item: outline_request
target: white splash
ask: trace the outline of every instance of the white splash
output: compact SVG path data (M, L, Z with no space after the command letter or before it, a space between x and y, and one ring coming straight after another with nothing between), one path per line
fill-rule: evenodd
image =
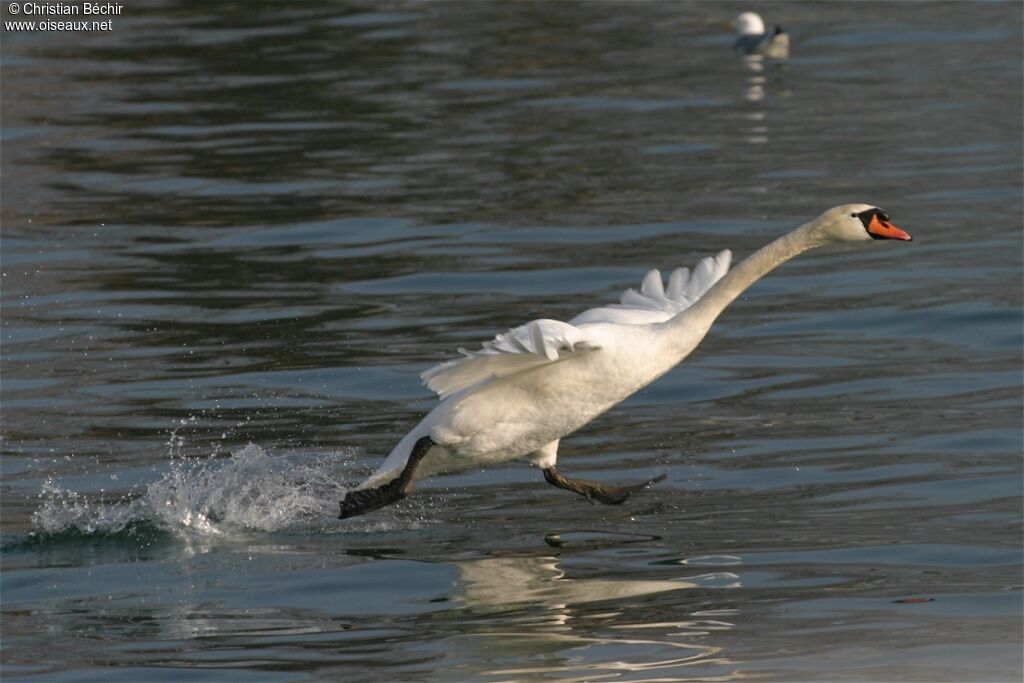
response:
M115 503L91 501L84 495L63 489L50 480L45 481L41 494L42 506L32 515L36 533L53 534L71 530L86 534L121 532L134 524L147 522L172 532L188 532L205 536L218 536L247 530L268 532L284 530L297 531L319 529L336 515L338 502L347 490L340 482L353 479L353 473L347 471L351 453L331 453L312 455L297 453L271 456L261 447L250 443L227 458L174 458L164 475L140 493L131 493Z
M53 534L66 531L76 530L83 534L114 533L120 532L134 523L148 519L140 499L130 500L126 499L114 505L104 505L88 501L87 497L74 491L63 489L48 478L44 483L39 495L43 505L31 516L36 533Z

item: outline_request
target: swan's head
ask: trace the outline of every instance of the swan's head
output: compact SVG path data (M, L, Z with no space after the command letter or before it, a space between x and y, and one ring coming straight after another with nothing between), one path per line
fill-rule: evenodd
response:
M758 14L751 12L744 12L738 16L734 22L734 26L736 34L741 36L746 35L760 35L765 33L765 27L762 19Z
M832 208L821 215L813 223L814 230L824 242L854 242L889 239L908 241L912 239L910 235L890 222L888 215L880 207L864 204L848 204Z

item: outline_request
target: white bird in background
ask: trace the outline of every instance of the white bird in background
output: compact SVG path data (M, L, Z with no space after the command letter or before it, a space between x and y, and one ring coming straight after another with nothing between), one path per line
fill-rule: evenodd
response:
M621 504L630 494L665 477L629 486L614 486L566 477L555 468L559 441L670 370L695 349L723 310L748 287L779 265L809 249L836 242L867 242L880 239L911 240L907 233L893 225L881 209L866 204L850 204L834 208L760 249L729 272L730 250L702 260L692 273L684 268L673 271L665 288L658 270L649 271L638 291L625 291L620 303L587 310L568 322L540 318L497 336L477 351L459 350L463 357L433 367L420 375L428 387L438 393L442 401L396 445L381 467L341 501L341 519L377 509L407 496L416 477L458 471L524 458L541 467L547 482L605 504Z
M751 12L744 12L738 16L734 23L735 31L737 36L734 46L735 51L743 55L760 55L773 59L785 59L789 57L789 35L777 24L771 34L766 33L764 22L758 14Z

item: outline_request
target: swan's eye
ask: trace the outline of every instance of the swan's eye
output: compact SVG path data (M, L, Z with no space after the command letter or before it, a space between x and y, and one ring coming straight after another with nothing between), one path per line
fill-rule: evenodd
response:
M859 213L854 213L853 216L859 218L866 231L875 216L881 217L878 209L872 208Z
M858 216L859 215L855 212L854 212L850 214L851 216L852 217L857 218Z

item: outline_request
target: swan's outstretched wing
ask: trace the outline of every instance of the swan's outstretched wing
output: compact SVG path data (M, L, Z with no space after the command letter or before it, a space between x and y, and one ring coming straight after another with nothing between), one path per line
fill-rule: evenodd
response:
M724 250L715 256L702 259L692 272L687 268L676 269L671 274L666 288L657 269L649 271L643 281L639 292L631 288L621 295L620 303L587 310L568 321L573 325L602 322L624 324L647 324L663 322L688 308L707 292L713 285L727 273L731 262L732 251Z
M578 327L564 322L541 318L498 335L491 342L485 342L479 351L458 350L464 357L440 364L422 373L421 378L427 386L443 399L456 392L475 385L493 377L505 377L600 348L599 344Z
M666 290L658 270L651 270L644 279L639 292L629 288L622 296L619 303L588 310L575 317L567 323L548 319L536 320L498 335L477 351L459 350L463 357L437 365L421 374L422 381L442 399L492 378L506 377L540 366L599 349L600 344L585 327L588 323L611 323L633 325L663 322L689 307L728 271L732 253L726 249L716 256L703 259L694 269L680 268L672 272Z

